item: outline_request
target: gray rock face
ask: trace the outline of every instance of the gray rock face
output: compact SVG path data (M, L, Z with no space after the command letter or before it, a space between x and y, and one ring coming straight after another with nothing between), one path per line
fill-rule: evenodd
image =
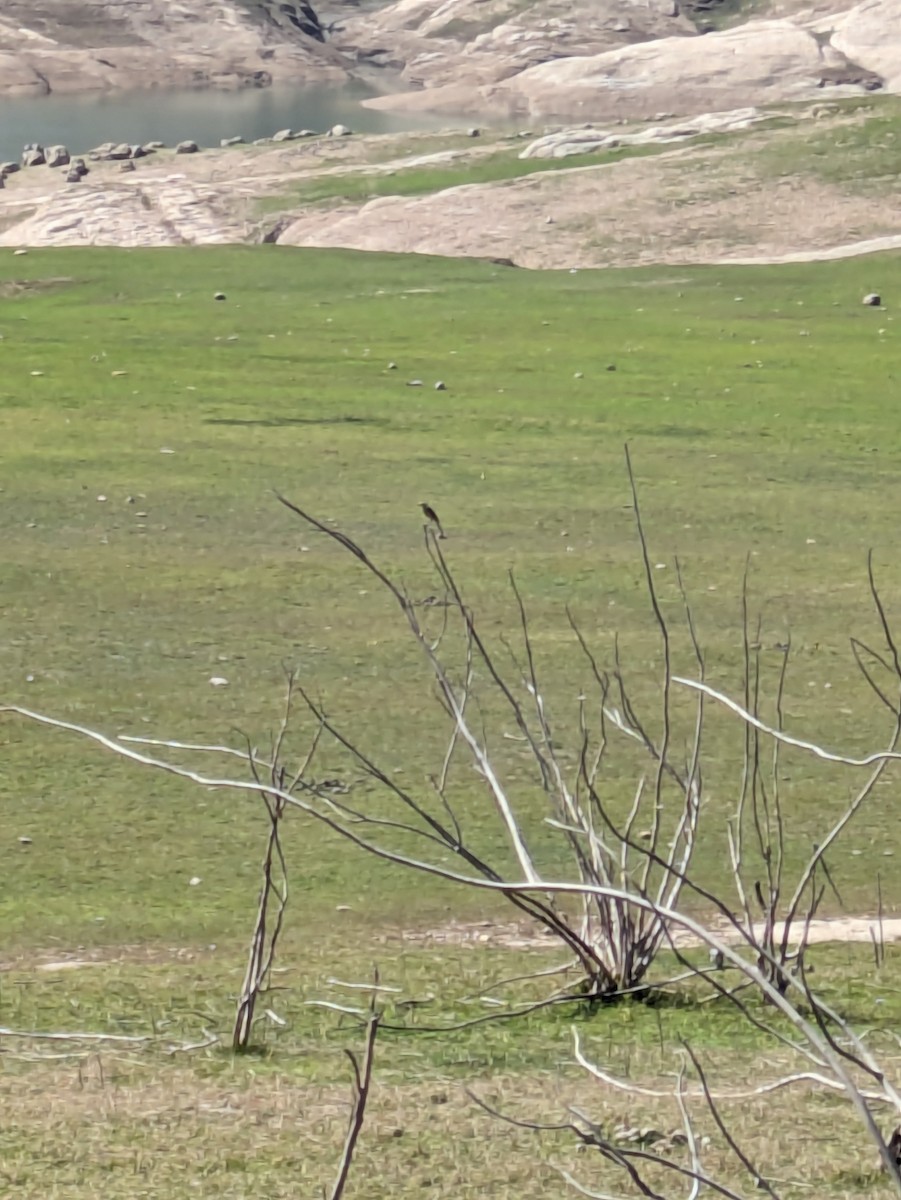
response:
M29 167L44 165L45 159L43 150L39 147L29 148L23 151L22 160L22 166Z
M178 143L175 148L175 154L193 154L199 152L199 147L197 143L191 140L185 140Z
M307 0L137 0L5 0L0 6L0 94L30 96L136 88L267 87L274 83L302 84L344 81L348 78L348 60L326 43L324 29Z
M70 156L66 147L62 145L57 145L46 148L45 152L45 160L47 166L53 168L67 166L70 161Z

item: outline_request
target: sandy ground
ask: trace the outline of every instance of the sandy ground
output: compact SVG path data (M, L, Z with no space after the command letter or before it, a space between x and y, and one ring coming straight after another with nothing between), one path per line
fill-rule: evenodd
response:
M484 946L517 949L546 949L554 945L554 937L543 931L514 923L509 924L486 921L474 923L451 922L439 928L428 930L412 930L405 934L405 940L426 944L445 944L477 947ZM855 916L813 920L806 929L809 944L872 942L891 943L901 941L901 917ZM742 940L735 930L721 923L714 923L710 929L728 943L739 944ZM688 948L702 944L695 936L685 931L675 930L672 937L676 945ZM788 942L795 945L804 934L804 921L798 921ZM786 926L781 922L776 925L775 938L781 942ZM763 925L754 924L755 937L763 934Z

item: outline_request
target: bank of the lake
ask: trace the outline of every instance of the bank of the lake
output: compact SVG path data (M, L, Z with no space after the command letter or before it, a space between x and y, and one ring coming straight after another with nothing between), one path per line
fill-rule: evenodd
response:
M106 141L132 143L159 140L171 145L189 137L203 146L217 146L222 138L240 135L247 141L270 136L282 128L326 130L339 122L359 132L385 133L453 126L450 118L416 114L379 112L362 107L361 101L374 93L359 83L341 86L321 85L299 89L287 87L230 91L212 90L160 90L0 100L0 160L17 160L25 143L62 144L79 153Z

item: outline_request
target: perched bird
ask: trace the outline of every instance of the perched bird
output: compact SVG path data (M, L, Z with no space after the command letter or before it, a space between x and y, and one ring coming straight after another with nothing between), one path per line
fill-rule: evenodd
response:
M439 538L445 539L446 535L443 530L439 517L433 508L426 502L420 502L420 507L424 515L429 522L437 528Z

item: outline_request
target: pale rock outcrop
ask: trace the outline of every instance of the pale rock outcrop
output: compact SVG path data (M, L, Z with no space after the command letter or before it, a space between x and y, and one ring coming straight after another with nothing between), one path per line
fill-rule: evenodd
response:
M675 0L437 0L398 0L380 9L345 19L334 36L338 47L362 61L400 67L403 81L413 87L470 89L513 76L537 64L573 55L584 56L653 38L675 35L692 36L697 31Z
M558 159L575 155L638 145L662 145L686 141L704 134L733 132L746 129L767 118L767 114L752 107L724 112L703 114L688 121L684 120L655 125L633 132L585 127L555 131L532 141L519 155L519 159L542 158Z
M815 28L822 31L824 36L831 32L830 43L852 62L882 76L887 91L901 92L901 0L866 0L845 14L822 19L816 23Z
M480 87L469 99L469 110L502 108L513 114L537 118L583 116L594 121L619 117L648 118L662 109L685 115L776 101L816 97L824 72L848 66L845 57L819 37L788 20L754 22L726 31L693 38L667 37L586 57L571 57L538 65L498 84ZM366 102L374 107L449 111L462 101L459 89L442 88Z
M222 203L221 191L179 174L154 180L152 188L124 180L93 187L83 180L77 189L64 186L42 196L22 196L23 219L16 221L12 209L7 214L14 222L0 233L0 246L165 246L189 244L224 244L242 241L245 224ZM133 161L120 164L133 168Z

